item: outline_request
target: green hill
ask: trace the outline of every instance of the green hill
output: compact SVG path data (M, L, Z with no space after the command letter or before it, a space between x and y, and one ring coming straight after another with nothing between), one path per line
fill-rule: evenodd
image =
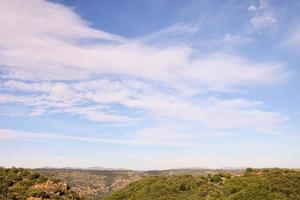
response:
M267 200L300 200L300 172L298 171L275 169L265 169L261 170L247 169L243 176L232 176L229 174L218 174L210 176L177 175L169 176L150 176L130 184L124 188L107 196L104 200L187 200Z
M45 176L43 176L38 173L33 173L28 170L20 168L9 168L11 169L0 168L0 200L37 200L41 199L62 200L80 200L79 196L74 193L67 184L58 180L54 179L50 179Z

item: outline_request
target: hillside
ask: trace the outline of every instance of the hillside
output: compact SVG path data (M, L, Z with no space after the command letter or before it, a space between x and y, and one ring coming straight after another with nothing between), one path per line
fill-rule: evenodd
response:
M191 200L276 200L300 200L300 171L287 170L281 169L247 169L246 171L238 170L221 170L199 169L179 169L156 171L105 170L54 169L43 169L27 170L19 168L12 168L10 169L0 168L0 199L7 200L30 200L47 199L60 200L77 199L94 200L98 200L102 199L107 200L157 200L180 200L184 199Z
M220 174L205 176L182 175L164 176L150 176L136 182L130 184L124 188L107 196L104 200L154 200L152 199L161 200L214 200L300 200L300 172L298 171L275 169L269 169L257 170L249 169L241 176L232 176L229 174Z
M179 175L183 174L196 175L202 175L222 173L229 173L237 175L243 173L243 170L229 170L197 169L177 169L163 170L143 171L121 170L101 170L79 169L50 169L42 168L33 170L46 176L59 179L65 182L72 187L72 189L82 196L83 196L88 200L97 200L101 199L106 195L114 191L119 190L123 188L129 184L133 182L141 179L147 176L160 175Z
M70 188L67 184L56 179L51 179L38 173L33 173L28 170L20 168L12 168L10 169L0 168L0 200L37 200L41 199L62 200L80 200L79 196L74 192Z
M123 188L130 183L138 180L147 174L143 172L134 171L126 170L98 170L64 169L36 169L32 171L34 171L49 177L56 178L61 180L65 182L72 187L72 189L82 196L83 196L88 200L98 200L102 198L106 194L119 189Z

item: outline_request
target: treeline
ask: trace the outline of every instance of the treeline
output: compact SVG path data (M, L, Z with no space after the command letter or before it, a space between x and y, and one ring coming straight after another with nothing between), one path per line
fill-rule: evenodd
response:
M204 176L183 175L163 176L150 176L136 182L130 184L125 188L111 194L104 199L107 200L187 200L300 200L300 172L296 171L280 169L254 169L248 168L242 176L233 176L229 174L220 174Z
M74 199L75 200L80 200L79 196L72 192L68 186L68 185L58 180L50 180L48 177L40 175L39 173L29 172L31 171L21 168L13 168L7 169L0 166L0 200L16 200L39 199L64 200Z

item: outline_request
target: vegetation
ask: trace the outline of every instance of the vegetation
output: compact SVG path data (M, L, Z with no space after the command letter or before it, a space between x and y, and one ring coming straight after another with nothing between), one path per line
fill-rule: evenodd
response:
M104 198L106 200L209 200L300 200L300 171L287 170L281 169L258 169L236 170L185 169L177 170L153 171L142 172L125 170L90 170L68 169L48 169L28 170L20 168L12 168L10 169L0 168L0 200L33 200L44 199L59 200L80 199L78 195L86 200L99 200Z
M84 196L86 200L100 200L105 196L110 193L121 189L125 187L129 184L136 181L148 176L159 175L157 176L166 175L183 175L187 174L194 175L202 175L224 173L229 173L234 175L238 175L242 174L244 170L230 170L196 169L174 169L166 170L144 171L120 170L101 170L79 169L59 169L43 168L33 170L48 177L57 178L65 182L72 187L72 189L82 196Z
M38 172L48 177L57 178L67 183L75 191L82 196L84 196L86 200L97 200L102 199L104 195L113 191L118 190L124 187L130 183L138 180L147 174L145 172L141 172L126 170L92 170L70 169L35 169L34 171Z
M46 177L41 175L38 173L33 173L28 170L20 168L12 168L10 169L0 168L0 199L7 200L16 200L39 199L64 200L70 200L72 199L77 200L81 199L75 193L71 191L68 185L58 180L51 180Z
M171 200L244 200L300 200L300 172L298 171L275 169L265 169L261 170L248 168L242 176L232 176L229 174L219 174L204 176L183 175L163 176L150 176L136 182L130 184L124 188L107 196L105 200Z

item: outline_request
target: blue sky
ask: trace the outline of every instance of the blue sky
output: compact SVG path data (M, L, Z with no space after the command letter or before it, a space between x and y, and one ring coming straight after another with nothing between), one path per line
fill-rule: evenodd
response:
M57 0L53 1L31 0L26 4L20 0L0 1L1 14L0 20L0 165L7 166L40 167L45 166L66 167L82 167L97 166L138 169L159 169L189 167L300 167L300 103L300 62L299 58L300 46L300 0L282 1L278 0L214 1L199 0L179 1L158 0L140 1Z

